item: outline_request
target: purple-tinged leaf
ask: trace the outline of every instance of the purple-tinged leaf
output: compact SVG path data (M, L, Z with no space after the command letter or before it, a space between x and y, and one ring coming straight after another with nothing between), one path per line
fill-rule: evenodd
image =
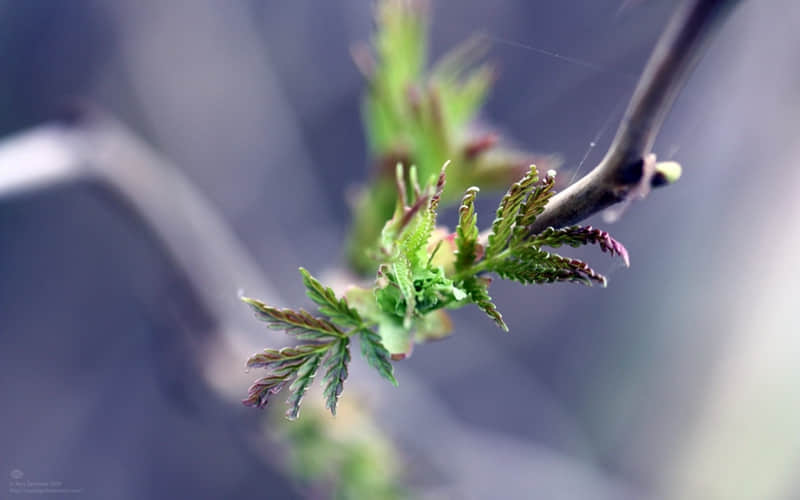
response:
M241 300L251 306L259 319L266 322L271 329L281 330L302 340L329 340L335 338L343 337L344 333L330 321L315 317L303 310L296 311L289 309L280 309L269 306L260 301L246 297Z
M272 375L258 379L249 387L248 397L241 401L245 406L263 408L267 406L269 397L277 393L284 388L288 382L288 378Z
M593 228L592 226L571 226L565 228L557 229L549 227L533 237L530 241L534 246L547 246L556 248L565 245L576 247L589 244L594 244L599 245L602 250L613 256L620 256L628 267L630 264L629 255L625 247L619 242L610 236L608 232Z

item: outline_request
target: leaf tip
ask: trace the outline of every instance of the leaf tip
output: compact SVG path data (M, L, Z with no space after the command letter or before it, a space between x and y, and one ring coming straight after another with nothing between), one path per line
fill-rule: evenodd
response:
M240 294L239 298L241 301L253 307L258 307L260 301L257 300Z

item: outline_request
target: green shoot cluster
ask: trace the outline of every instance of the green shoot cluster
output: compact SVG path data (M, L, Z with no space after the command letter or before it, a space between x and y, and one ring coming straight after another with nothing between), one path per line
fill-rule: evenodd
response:
M387 380L396 385L391 361L406 358L416 343L445 336L450 332L450 322L444 310L475 304L504 330L508 328L489 295L490 274L525 284L564 282L606 285L606 279L582 261L547 251L542 247L597 245L604 251L628 261L626 249L606 232L589 227L548 228L534 235L529 229L554 194L555 173L551 171L541 180L535 165L510 188L500 202L487 237L483 238L478 228L474 204L478 189L472 186L463 194L456 230L452 234L437 226L438 209L446 182L445 164L438 176L433 176L421 187L415 167L407 171L399 164L396 169L397 202L393 216L384 226L374 258L379 262L373 288L353 288L342 298L300 268L309 298L318 305L319 317L302 310L278 309L253 299L244 299L270 328L283 330L304 343L278 350L268 349L251 357L246 365L267 369L267 375L254 382L244 403L249 406L264 407L273 395L287 388L289 393L287 417L297 418L303 396L318 372L322 371L323 394L327 408L335 415L337 402L348 374L351 339L357 336L363 358Z

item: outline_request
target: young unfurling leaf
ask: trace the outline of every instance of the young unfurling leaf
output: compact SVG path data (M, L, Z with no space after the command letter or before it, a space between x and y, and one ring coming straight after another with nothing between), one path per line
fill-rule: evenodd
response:
M556 229L550 227L537 234L531 239L531 243L537 246L547 246L555 248L565 245L576 247L591 244L598 244L604 252L621 257L628 267L630 264L628 253L624 246L613 238L607 232L588 226L571 226L566 228Z
M474 202L476 196L479 191L478 187L471 187L466 191L459 209L459 220L455 238L457 257L455 265L455 269L458 271L465 269L474 263L478 256L478 240L479 234L477 224L477 214L475 213Z
M450 162L446 162L443 166L435 185L427 185L422 195L417 197L417 202L427 199L427 206L416 212L409 210L404 215L403 220L410 218L408 223L401 225L406 228L400 233L393 253L399 257L407 260L409 268L413 270L426 264L429 259L427 247L435 226L440 198L445 184L445 170Z
M577 246L596 243L603 251L620 256L628 263L627 250L605 232L588 227L572 227L561 229L549 228L537 234L531 234L529 228L543 210L554 193L555 173L551 172L539 183L536 167L531 165L529 173L511 187L500 203L485 254L479 262L471 264L462 262L456 276L466 283L471 271L473 275L485 271L495 272L502 278L514 280L524 284L569 281L590 285L594 283L606 284L606 278L595 271L584 262L544 251L541 246L558 247L562 245ZM467 216L473 200L469 192L465 199L470 203L462 205L462 210Z
M434 255L442 245L430 245L435 226L439 201L445 185L446 162L437 178L433 178L422 188L416 187L412 167L411 175L414 192L411 196L410 207L399 206L394 218L387 223L382 234L383 252L387 261L379 266L375 293L375 298L382 317L377 318L381 340L393 359L401 359L409 354L413 345L412 331L422 315L451 305L465 299L467 294L445 275L444 267L434 264ZM398 166L397 173L398 180L403 178L403 168ZM426 208L417 208L421 199L426 201ZM399 192L398 199L404 199L404 192ZM398 189L402 191L402 183L398 181Z
M528 173L521 179L512 185L501 201L496 213L496 217L492 225L491 232L488 239L488 243L485 253L485 258L489 259L499 253L505 248L512 233L520 209L533 188L538 181L538 173L535 166L531 165Z
M506 258L493 264L490 269L505 279L511 279L524 284L539 284L568 281L590 285L594 282L606 286L606 278L593 270L584 262L544 251L534 246L513 249Z
M490 280L473 276L464 281L463 286L469 295L471 301L487 314L490 318L496 322L499 327L508 332L508 327L502 318L501 314L497 309L488 293L488 285Z
M326 405L334 415L348 370L351 335L359 335L362 356L383 377L396 385L391 362L410 355L414 342L438 339L450 334L451 324L444 310L474 303L504 330L509 330L488 293L489 278L481 274L492 271L503 278L527 284L560 282L597 283L605 285L606 279L582 261L547 252L542 247L578 246L596 243L605 252L627 259L626 249L605 232L589 227L550 228L533 235L528 229L553 195L554 173L539 182L536 166L531 166L527 174L510 188L500 203L485 250L481 247L474 204L478 189L469 187L462 200L455 234L438 227L433 239L440 197L445 183L444 168L437 179L433 178L423 187L419 186L414 168L409 173L411 190L405 191L404 168L397 166L398 203L394 217L386 223L381 240L381 262L374 290L356 289L347 292L352 305L300 268L308 295L326 318L316 317L302 310L278 309L252 299L244 299L270 328L283 330L299 339L319 342L274 350L268 349L249 358L248 367L266 368L270 373L254 383L244 403L251 406L264 407L272 395L289 386L287 418L296 418L304 395L318 370L323 369L322 386ZM435 259L439 251L448 253Z
M381 342L380 336L371 330L367 329L361 329L359 333L362 356L366 359L369 365L378 371L380 375L396 386L398 381L394 377L392 364L389 359L390 355L388 351Z
M551 197L555 194L554 189L556 172L552 170L547 173L547 176L538 183L528 197L520 210L515 222L514 237L514 243L518 243L524 239L528 228L544 210ZM535 169L535 165L530 168Z

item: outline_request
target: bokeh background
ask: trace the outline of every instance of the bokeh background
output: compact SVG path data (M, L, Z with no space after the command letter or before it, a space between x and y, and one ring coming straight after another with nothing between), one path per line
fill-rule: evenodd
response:
M301 304L304 296L295 268L302 265L322 276L340 265L349 215L345 194L367 177L368 164L358 108L364 84L348 53L352 42L369 40L374 21L371 1L193 1L0 0L0 246L0 471L12 480L61 482L66 498L296 498L306 494L286 477L279 446L257 439L265 415L238 406L250 376L242 374L243 359L207 347L226 339L243 350L271 345L274 339L236 303L236 291L258 284L279 305ZM744 1L720 32L674 107L654 148L660 159L675 159L685 167L681 181L636 203L613 225L591 219L627 245L633 261L626 270L597 253L581 253L611 278L607 289L566 286L525 287L497 282L492 292L512 331L504 335L476 310L459 311L451 339L419 347L409 360L396 364L401 387L395 391L356 365L343 397L362 398L401 452L411 490L424 498L671 499L800 499L800 230L800 34L800 4L792 0ZM434 55L479 31L489 37L499 77L482 118L528 150L561 155L568 176L588 152L583 172L599 160L650 51L675 5L670 0L498 1L435 0L432 4ZM241 276L215 272L213 258L195 272L216 278L202 293L238 322L231 333L186 298L186 279L143 228L95 185L74 181L4 195L1 180L33 167L8 152L40 125L61 119L76 99L108 112L187 176L256 263ZM174 227L198 237L210 226L189 202ZM494 200L485 198L478 219L488 221ZM126 168L111 154L97 168ZM179 208L184 202L167 187L162 197Z

